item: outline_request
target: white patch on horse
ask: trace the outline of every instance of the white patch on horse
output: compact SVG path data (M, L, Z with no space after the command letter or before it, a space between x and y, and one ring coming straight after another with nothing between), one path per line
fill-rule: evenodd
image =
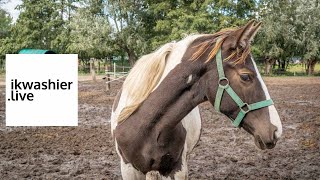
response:
M197 143L200 137L201 131L201 118L199 108L197 105L188 115L183 118L182 123L184 128L186 129L187 135L186 134L187 152L188 154L191 153L191 152Z
M121 174L123 179L128 180L136 180L145 179L145 175L141 172L135 169L132 165L133 164L127 163L126 165L122 159L121 160Z
M192 75L189 75L188 77L187 84L189 84L192 80Z
M163 73L161 78L159 82L155 88L153 89L156 89L167 75L173 69L179 64L181 63L183 56L185 53L190 44L197 38L198 38L205 35L191 35L193 36L189 36L182 40L176 43L175 43L174 47L172 51L168 56L166 62L166 66Z
M182 155L182 159L181 170L175 173L174 175L174 179L179 180L184 180L188 179L188 175L187 160L187 154L188 150L187 149L187 143L185 143L184 148Z
M282 133L282 124L278 113L274 105L272 105L268 107L269 111L270 120L273 125L277 127L277 132L276 130L275 135L277 139L280 138L280 137ZM270 99L270 96L266 86L263 80L262 79L257 67L257 66L253 58L251 58L256 72L257 73L257 77L260 82L266 97L266 99Z

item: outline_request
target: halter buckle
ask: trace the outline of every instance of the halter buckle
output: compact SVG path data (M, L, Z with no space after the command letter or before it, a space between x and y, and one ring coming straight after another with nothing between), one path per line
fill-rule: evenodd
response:
M250 111L250 106L246 103L245 103L240 107L241 111L242 111L246 114L247 113Z
M225 77L221 77L223 78L220 78L218 84L220 85L218 86L224 89L226 89L229 85L229 80ZM224 85L223 83L222 85L223 81L225 81Z

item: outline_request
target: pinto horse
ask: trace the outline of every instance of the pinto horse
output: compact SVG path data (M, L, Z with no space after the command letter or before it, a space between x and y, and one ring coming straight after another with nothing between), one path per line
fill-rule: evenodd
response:
M234 126L241 127L250 134L254 136L256 146L262 149L272 149L283 132L281 122L277 112L250 52L251 42L261 24L251 20L245 26L235 29L226 29L214 34L195 35L189 36L179 42L166 44L154 52L140 58L130 72L114 102L111 118L111 126L117 152L121 160L121 172L123 179L188 179L187 164L187 157L199 140L201 128L201 117L198 106L202 102L209 101L217 111L221 112L231 120Z

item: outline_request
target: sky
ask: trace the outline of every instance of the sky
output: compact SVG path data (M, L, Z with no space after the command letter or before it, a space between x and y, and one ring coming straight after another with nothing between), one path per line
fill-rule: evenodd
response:
M9 14L10 12L11 17L13 18L13 22L15 22L16 21L18 17L20 12L17 10L15 10L15 7L23 2L20 0L9 0L9 2L3 5L1 5L3 9L5 9Z

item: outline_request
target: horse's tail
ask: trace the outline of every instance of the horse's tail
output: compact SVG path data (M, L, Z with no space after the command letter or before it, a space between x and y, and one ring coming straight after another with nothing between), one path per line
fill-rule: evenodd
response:
M117 120L119 123L127 119L141 104L149 95L153 90L159 82L165 68L167 55L172 51L174 43L168 43L156 51L150 54L143 56L137 61L135 65L131 70L123 85L123 90L127 91L128 97L127 106L123 108Z
M146 180L161 180L161 176L159 172L160 171L149 171L146 175Z

